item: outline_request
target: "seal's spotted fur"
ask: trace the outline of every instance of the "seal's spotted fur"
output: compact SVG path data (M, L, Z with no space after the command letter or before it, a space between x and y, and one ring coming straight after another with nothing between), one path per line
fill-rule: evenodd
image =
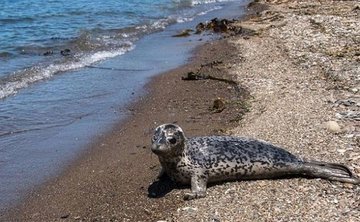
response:
M283 149L262 141L246 138L221 136L217 136L186 138L181 128L174 124L165 124L156 128L152 141L152 151L157 154L162 167L162 171L175 181L184 184L191 184L192 193L186 194L185 199L190 199L202 197L206 196L206 186L208 182L214 182L234 180L275 178L293 175L316 177L352 183L359 184L360 180L354 177L348 168L342 165L316 162L306 162L295 156Z

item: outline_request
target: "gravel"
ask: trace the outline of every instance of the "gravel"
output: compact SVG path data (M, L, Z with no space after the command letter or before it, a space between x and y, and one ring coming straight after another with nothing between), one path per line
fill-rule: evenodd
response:
M232 135L247 136L268 141L280 146L305 159L309 159L346 164L352 170L360 176L360 128L359 117L360 109L358 105L360 84L360 10L358 1L302 1L257 1L269 5L269 9L261 13L258 17L240 22L236 25L253 30L257 33L250 37L235 36L228 39L238 49L239 59L229 65L230 71L244 87L251 92L250 110L239 123L239 126L227 132ZM294 179L248 181L231 182L208 187L206 198L186 202L168 218L163 218L169 221L360 221L360 186L345 184L318 179L295 178ZM329 121L336 122L342 130L335 133L325 127ZM186 190L174 191L181 197Z

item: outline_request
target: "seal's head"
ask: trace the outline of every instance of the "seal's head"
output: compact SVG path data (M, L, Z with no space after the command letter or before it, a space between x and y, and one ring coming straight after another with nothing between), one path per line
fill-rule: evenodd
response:
M155 132L152 138L152 152L153 152L158 155L163 156L173 155L177 155L182 152L184 146L185 138L183 131L178 125L172 124L165 124L158 126L155 130Z

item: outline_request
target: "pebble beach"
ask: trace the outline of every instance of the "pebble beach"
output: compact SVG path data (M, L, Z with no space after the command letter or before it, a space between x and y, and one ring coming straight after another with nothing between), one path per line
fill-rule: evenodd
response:
M261 12L258 17L237 23L240 27L252 29L255 33L252 37L240 38L236 37L229 40L237 49L242 62L234 64L230 71L240 84L249 90L251 109L239 123L239 126L227 131L228 135L247 136L265 140L285 148L295 154L304 158L346 164L358 175L360 174L360 129L359 125L360 103L360 71L359 48L360 36L359 3L355 1L259 1L253 4L265 4L270 8ZM347 184L335 183L318 179L285 179L283 180L247 181L227 183L210 187L206 198L184 203L174 214L173 221L344 221L360 221L360 187Z
M260 0L249 3L247 17L230 23L233 31L222 33L220 40L210 41L196 49L187 64L155 77L146 86L146 93L127 107L129 117L101 136L57 177L30 192L23 202L0 214L0 220L5 221L177 221L347 221L360 221L360 186L317 179L295 178L289 179L228 182L209 186L206 198L184 201L183 196L191 187L178 187L171 184L159 184L156 179L160 166L157 157L150 152L150 139L155 127L166 122L179 124L189 136L214 135L246 136L267 141L284 148L302 158L344 164L360 177L360 5L358 1ZM204 74L210 78L193 81L183 80L189 73ZM162 193L156 197L151 195L153 191Z

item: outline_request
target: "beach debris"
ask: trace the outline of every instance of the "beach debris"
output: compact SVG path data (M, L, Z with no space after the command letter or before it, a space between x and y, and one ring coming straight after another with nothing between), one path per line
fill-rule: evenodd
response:
M241 95L242 91L243 91L239 85L236 81L230 79L226 79L203 74L199 71L197 72L188 72L187 75L188 76L182 77L182 80L187 81L207 80L213 80L217 81L224 82L231 85L235 90L238 95Z
M204 31L206 30L206 25L203 23L201 22L196 25L196 30L195 34L200 34Z
M350 111L345 112L337 113L335 114L336 118L341 119L348 119L353 120L360 121L360 112Z
M324 125L327 130L333 133L340 133L341 131L341 127L339 125L336 121L327 121L329 122L325 122Z
M183 30L179 33L172 36L173 37L185 37L190 36L190 33L194 31L191 29L186 29L184 30Z
M238 20L232 19L234 20L222 19L215 18L206 23L201 22L196 25L195 30L191 29L186 29L181 31L180 33L173 35L173 37L186 37L191 35L191 33L200 34L206 31L217 33L228 33L237 34L241 33L242 29L240 26L235 26L232 24Z
M191 71L192 72L188 72L186 77L182 77L182 80L204 80L209 78L209 76L203 74L195 73Z
M207 30L211 30L215 32L226 32L228 31L228 27L227 26L228 22L225 20L220 20L217 18L212 19L208 24L207 22L206 29Z
M188 81L191 80L207 80L207 79L219 81L234 85L238 85L236 81L228 79L220 78L209 75L202 74L200 73L188 72L186 77L182 77L182 80Z
M234 26L233 23L238 20L233 19L235 20L222 19L214 18L209 22L205 24L200 23L196 26L197 28L197 32L200 33L203 31L212 31L216 33L226 33L230 31L238 31L239 28L241 29L241 27L238 27Z
M355 105L357 103L353 100L349 99L345 99L341 100L338 100L334 103L338 106L343 105L343 106L347 106L346 107Z

